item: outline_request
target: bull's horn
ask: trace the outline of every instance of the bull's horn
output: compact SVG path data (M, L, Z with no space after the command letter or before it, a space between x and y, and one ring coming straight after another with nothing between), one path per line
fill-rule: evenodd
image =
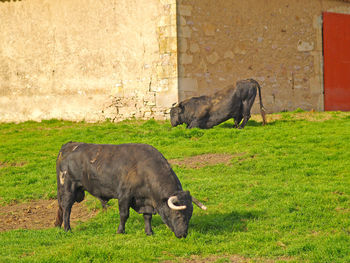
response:
M205 210L207 210L207 207L200 202L196 198L192 196L192 202L202 209Z
M185 205L181 206L178 206L173 203L179 200L178 199L177 196L172 196L170 197L169 197L168 201L168 205L171 209L176 210L185 210L186 208L186 206Z
M177 106L178 103L176 102L172 104L172 108L173 107Z

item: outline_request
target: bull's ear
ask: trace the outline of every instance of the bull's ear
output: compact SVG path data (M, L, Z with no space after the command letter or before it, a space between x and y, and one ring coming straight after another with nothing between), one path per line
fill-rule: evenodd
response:
M178 103L176 102L172 104L172 108L173 107Z

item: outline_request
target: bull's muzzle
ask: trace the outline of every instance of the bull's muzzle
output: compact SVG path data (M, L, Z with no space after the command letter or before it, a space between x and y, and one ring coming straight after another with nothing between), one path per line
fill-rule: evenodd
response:
M178 238L186 238L187 236L187 231L186 233L180 234L176 234L174 235Z

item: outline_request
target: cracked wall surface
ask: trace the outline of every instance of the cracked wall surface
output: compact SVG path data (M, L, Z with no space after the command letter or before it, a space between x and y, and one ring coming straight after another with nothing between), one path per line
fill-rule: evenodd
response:
M323 110L323 76L322 35L322 12L326 11L346 13L350 14L350 3L346 1L324 0L295 1L287 0L234 0L230 1L222 0L178 0L178 6L179 92L179 99L183 100L189 97L212 93L240 79L253 78L257 80L262 87L263 103L268 112L274 112L299 108L306 110ZM257 99L253 108L253 112L258 112Z
M116 121L128 118L148 118L165 119L172 103L178 100L177 83L176 2L171 0L121 0L81 1L59 0L46 1L36 0L24 0L20 1L0 1L0 121L6 122L49 119L53 118L72 120L98 121L108 119Z

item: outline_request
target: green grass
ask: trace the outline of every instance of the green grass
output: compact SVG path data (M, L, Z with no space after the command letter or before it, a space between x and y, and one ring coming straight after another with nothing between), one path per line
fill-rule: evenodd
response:
M66 233L62 230L53 228L42 230L13 230L0 233L0 262L141 262L185 259L197 255L196 259L209 258L223 263L235 254L257 262L272 260L279 262L350 262L350 114L337 112L331 113L308 113L297 111L270 115L272 121L263 128L258 121L251 120L244 130L231 129L233 122L229 121L209 130L187 129L183 126L172 128L168 122L146 121L126 121L116 124L107 122L94 124L69 122L56 120L15 124L0 124L0 205L7 205L13 202L25 202L29 200L56 198L55 160L60 146L70 140L93 143L108 143L115 144L135 142L153 144L167 159L182 158L207 153L226 153L234 155L230 165L218 164L197 169L175 166L174 169L184 188L206 204L209 210L205 211L195 208L190 224L188 238L178 240L157 215L152 222L155 235L151 237L144 235L143 217L132 211L126 226L127 235L116 235L116 229L119 219L116 200L106 213L100 213L93 219L74 227L72 233Z

